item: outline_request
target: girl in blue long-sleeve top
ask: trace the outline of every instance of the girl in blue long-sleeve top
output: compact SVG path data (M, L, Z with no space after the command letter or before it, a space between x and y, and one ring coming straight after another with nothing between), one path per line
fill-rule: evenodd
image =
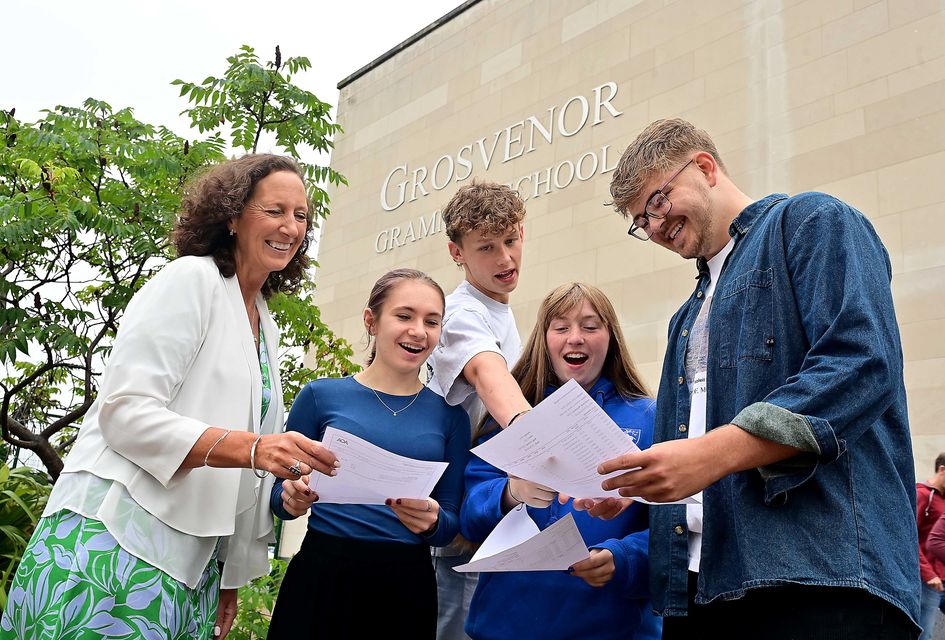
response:
M274 610L268 638L435 638L437 609L436 584L428 547L447 545L458 533L463 477L470 440L469 418L461 406L452 407L418 380L419 369L438 342L445 298L438 284L420 271L401 269L387 273L374 285L363 319L373 346L367 369L351 377L318 380L305 386L293 404L286 427L320 441L327 425L346 431L391 452L410 458L450 463L428 500L392 496L382 505L317 504L318 497L308 486L308 476L275 484L269 504L276 515L287 520L310 512L307 533L300 550L290 562Z
M466 633L476 640L511 638L555 638L609 639L660 638L660 624L650 611L648 596L648 530L646 505L632 504L609 521L574 509L572 499L562 506L551 489L506 474L473 455L465 470L466 494L461 513L461 531L469 540L481 543L509 510L524 502L533 521L542 529L571 513L592 555L566 571L481 573L466 623ZM533 406L565 382L574 378L642 449L651 446L654 405L628 354L613 306L598 288L582 283L570 283L556 288L541 303L535 327L512 374ZM496 435L495 423L486 422L479 428L476 445Z

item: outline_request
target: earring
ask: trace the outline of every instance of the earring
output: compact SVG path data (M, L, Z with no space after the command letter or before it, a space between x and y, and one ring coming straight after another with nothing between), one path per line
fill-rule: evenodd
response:
M235 231L233 229L229 229L229 236L231 236L231 237L235 235Z

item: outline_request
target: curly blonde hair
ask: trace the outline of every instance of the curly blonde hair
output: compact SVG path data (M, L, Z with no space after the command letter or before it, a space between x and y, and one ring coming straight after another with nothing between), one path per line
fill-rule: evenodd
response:
M443 209L442 216L448 238L456 244L460 244L464 235L474 230L490 236L497 236L522 222L525 216L525 205L518 192L506 185L489 182L482 182L474 179L472 184L461 186Z
M708 134L685 120L675 118L657 120L647 126L625 150L613 174L610 186L611 202L605 203L627 218L632 202L638 198L652 174L667 171L680 162L692 152L703 151L710 153L723 172L728 173L714 143Z

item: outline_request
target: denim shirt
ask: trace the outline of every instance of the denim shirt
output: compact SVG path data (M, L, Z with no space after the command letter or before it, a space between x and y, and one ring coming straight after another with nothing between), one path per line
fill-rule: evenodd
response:
M801 449L805 452L773 466L730 474L705 489L702 553L696 603L739 598L752 588L790 584L862 588L918 619L918 566L913 463L903 379L903 358L890 287L891 268L886 250L866 217L848 205L823 193L808 193L790 197L775 193L745 208L728 229L735 243L717 283L709 318L707 429L733 423L756 435ZM695 291L671 319L657 404L655 442L686 438L691 401L684 371L688 334L703 302L709 274L701 258ZM650 552L653 607L664 615L685 615L687 607L688 537L685 506L663 506L650 509Z

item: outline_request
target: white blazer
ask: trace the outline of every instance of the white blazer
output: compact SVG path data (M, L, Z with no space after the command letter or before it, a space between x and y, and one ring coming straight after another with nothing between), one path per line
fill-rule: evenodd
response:
M256 299L261 329L268 347L272 385L271 403L264 422L260 424L262 385L257 352L236 276L223 278L211 257L189 257L175 259L144 285L128 305L102 379L98 397L86 415L78 437L65 462L64 472L86 471L121 483L140 506L173 529L195 536L230 536L222 551L224 587L238 586L270 570L265 546L274 540L269 498L273 477L260 481L247 469L202 468L177 470L199 437L211 426L266 434L282 431L284 410L277 355L280 338L261 294Z

